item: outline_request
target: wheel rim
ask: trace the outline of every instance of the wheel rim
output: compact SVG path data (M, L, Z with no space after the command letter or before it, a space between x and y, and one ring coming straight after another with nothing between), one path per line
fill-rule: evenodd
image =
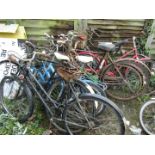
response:
M116 66L119 68L119 72L117 71L116 71L115 67L111 66L108 70L105 71L103 77L102 77L105 82L107 83L108 87L107 94L112 97L119 100L128 100L133 99L138 96L140 95L142 88L142 78L140 74L131 66L125 65L120 65L120 64ZM113 74L108 75L111 71Z
M29 100L29 96L25 90L26 89L28 89L23 85L19 82L19 81L12 78L11 77L7 77L3 82L2 90L2 94L1 98L2 102L2 106L6 112L14 117L18 118L19 121L24 121L25 117L29 115L30 109Z
M142 127L147 134L155 134L155 101L151 101L146 103L145 103L142 107L140 111L140 122Z
M105 104L106 106L105 110L99 115L95 115L93 108L94 100L88 98L88 99L83 100L79 100L79 102L82 108L82 111L76 103L73 103L69 106L68 107L65 118L65 124L67 129L70 134L84 134L88 135L90 134L94 135L100 134L98 135L105 134L110 134L108 135L115 134L121 134L123 133L123 129L122 125L123 123L120 118L120 117L116 111L112 108L109 105ZM70 122L76 123L75 124L75 125L71 123ZM97 102L99 102L98 99ZM87 117L87 119L84 118Z

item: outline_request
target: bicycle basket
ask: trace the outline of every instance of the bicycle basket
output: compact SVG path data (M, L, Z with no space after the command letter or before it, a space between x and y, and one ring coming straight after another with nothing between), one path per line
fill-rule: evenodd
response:
M63 65L65 66L59 65L57 65L56 68L57 72L61 78L62 78L67 81L73 80L74 79L78 79L82 74L82 73L79 68L80 67L73 67L67 66Z

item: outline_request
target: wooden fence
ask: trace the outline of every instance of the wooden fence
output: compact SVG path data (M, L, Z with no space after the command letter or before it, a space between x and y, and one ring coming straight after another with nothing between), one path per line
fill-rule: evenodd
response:
M116 41L127 38L132 38L132 36L136 36L138 37L143 35L143 30L145 22L145 20L143 19L135 19L133 20L129 19L125 20L107 19L100 19L90 20L92 19L86 20L63 20L37 19L24 19L2 20L1 18L0 23L18 23L23 26L25 26L26 32L29 40L36 41L42 41L46 38L44 38L44 33L55 34L65 33L70 30L74 30L73 29L85 32L89 28L98 30L99 34L98 36L93 36L94 38L93 39L96 44L99 41ZM132 46L132 40L129 41L131 42L124 47L126 48L131 48Z
M16 19L12 20L0 20L0 23L5 23L9 24L12 23L16 23L20 24L20 25L25 27L26 33L29 40L33 41L40 42L40 43L45 40L45 38L44 33L53 34L67 33L69 30L73 30L74 28L74 20L51 20L47 19L41 20L43 19L38 20L34 19Z
M93 38L94 40L94 42L103 41L118 41L123 39L130 38L130 41L128 45L127 43L124 47L127 49L131 48L133 46L132 41L132 37L134 36L139 37L143 35L143 29L145 22L145 20L88 20L88 26L89 28L98 29L99 31L100 32L98 38L97 36Z

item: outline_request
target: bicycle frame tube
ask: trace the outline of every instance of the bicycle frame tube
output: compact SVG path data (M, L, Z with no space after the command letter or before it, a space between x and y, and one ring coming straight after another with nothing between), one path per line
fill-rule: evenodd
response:
M125 52L125 54L124 54L117 59L127 58L130 54L134 53L133 54L132 58L134 59L138 59L142 61L150 61L151 59L149 57L142 54L138 54L138 53L137 49L133 48L132 50ZM139 55L143 56L143 58L140 58Z
M44 100L44 99L41 94L40 94L36 88L37 85L42 92L44 96L45 95L52 104L57 108L59 107L57 105L58 103L50 97L42 86L31 72L31 71L28 70L28 76L26 76L26 79L28 82L32 87L40 99L44 104L45 106L48 110L49 112L50 110L50 109ZM32 82L33 81L35 82Z
M99 54L97 53L99 52L85 51L80 51L79 54L82 55L88 55L93 57L93 60L94 58L97 62L97 66L96 69L93 68L89 66L88 65L89 69L88 70L87 68L88 72L92 72L96 74L98 74L102 68L108 64L107 60L108 54L107 52L104 57L100 58Z

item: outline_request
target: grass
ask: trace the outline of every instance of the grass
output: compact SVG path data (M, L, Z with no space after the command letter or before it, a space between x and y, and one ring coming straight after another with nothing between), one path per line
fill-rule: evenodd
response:
M29 135L40 135L44 134L44 133L49 127L49 122L46 117L44 113L44 112L43 108L39 102L40 101L35 100L36 106L34 113L30 119L25 123L21 124L22 123L19 123L17 119L13 117L3 113L4 112L1 112L0 119L0 135L22 135L20 134Z

